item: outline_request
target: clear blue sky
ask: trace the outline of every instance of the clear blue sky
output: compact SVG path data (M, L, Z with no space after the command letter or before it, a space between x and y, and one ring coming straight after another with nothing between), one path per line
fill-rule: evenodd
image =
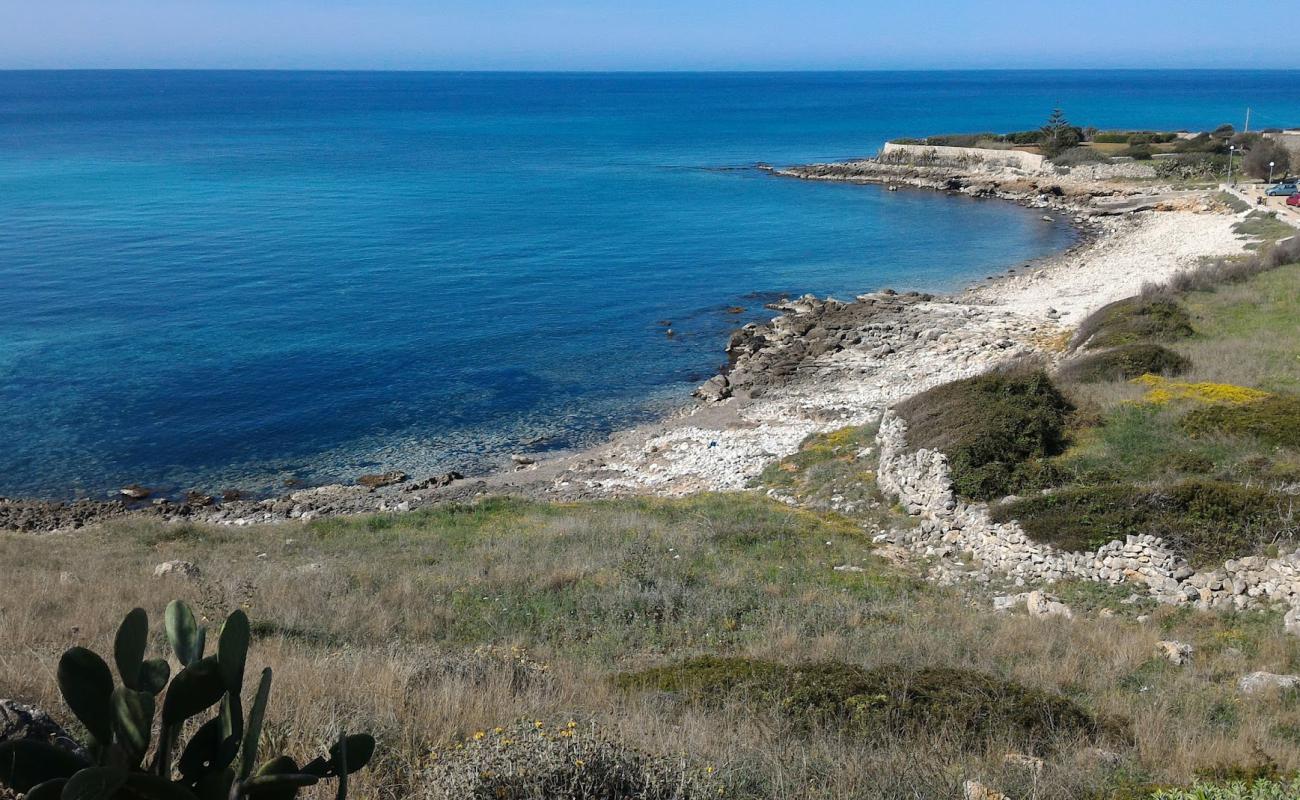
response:
M1297 47L1281 45L1296 34L1297 0L993 0L575 0L0 0L0 68L149 67L202 68L500 69L823 69L1083 67L1296 67Z

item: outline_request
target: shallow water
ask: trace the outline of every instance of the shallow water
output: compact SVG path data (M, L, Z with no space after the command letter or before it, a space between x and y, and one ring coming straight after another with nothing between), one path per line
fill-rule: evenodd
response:
M996 202L778 179L750 168L756 160L784 164L872 154L888 136L1036 126L1059 101L1076 120L1102 126L1211 127L1255 108L1300 111L1296 76L1283 73L995 73L731 75L571 75L326 73L0 73L0 495L95 496L131 480L172 491L193 487L269 491L289 480L323 483L379 468L485 470L517 450L577 447L679 402L720 364L729 328L771 315L761 305L781 293L852 294L881 287L944 290L1066 246L1074 233L1027 210Z

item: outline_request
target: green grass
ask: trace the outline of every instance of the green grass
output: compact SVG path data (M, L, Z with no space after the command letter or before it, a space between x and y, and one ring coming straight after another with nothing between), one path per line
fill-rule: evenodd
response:
M1239 235L1249 237L1256 240L1247 246L1248 249L1258 249L1262 246L1274 243L1281 239L1287 238L1296 235L1296 228L1278 219L1276 212L1268 212L1254 211L1246 219L1234 225L1233 231Z
M862 525L877 528L914 525L914 519L892 510L876 483L876 451L874 439L877 428L873 426L848 427L832 432L810 436L794 454L768 465L754 483L754 488L771 489L797 501L801 507L816 511L840 513L852 517Z
M1241 284L1226 286L1212 292L1194 292L1183 296L1183 302L1193 319L1199 336L1178 345L1177 349L1193 361L1195 379L1254 386L1271 391L1300 394L1300 325L1295 324L1300 317L1300 264L1293 264L1262 273Z
M1229 208L1235 213L1241 213L1250 210L1250 205L1237 196L1229 192L1221 191L1215 195L1215 199Z
M310 525L328 547L429 565L428 574L414 578L404 594L440 608L431 630L440 640L464 644L505 638L531 648L559 639L569 643L570 653L584 653L594 659L611 659L629 651L750 644L768 622L765 612L775 598L794 598L808 591L822 598L828 610L848 604L903 595L917 588L910 579L880 568L859 526L837 516L822 516L750 495L705 495L672 502L651 499L593 503L580 507L501 499L407 515L321 521ZM835 572L830 567L842 564L862 565L868 573ZM362 574L354 580L373 581L375 576Z

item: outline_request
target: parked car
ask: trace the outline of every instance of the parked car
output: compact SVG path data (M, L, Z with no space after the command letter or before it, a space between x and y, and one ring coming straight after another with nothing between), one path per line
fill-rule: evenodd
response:
M1287 197L1300 191L1300 187L1294 182L1289 183L1279 183L1268 189L1266 193L1268 196L1283 197Z
M1287 198L1286 203L1289 207L1290 206L1300 207L1300 193L1296 193Z

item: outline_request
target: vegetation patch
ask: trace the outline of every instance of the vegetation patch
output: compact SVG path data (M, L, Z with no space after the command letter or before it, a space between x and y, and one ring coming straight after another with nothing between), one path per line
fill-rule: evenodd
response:
M1243 404L1254 403L1271 397L1270 392L1231 384L1204 382L1191 383L1175 381L1156 375L1144 375L1132 381L1149 389L1143 400L1149 403L1161 405L1176 401L1184 401L1205 404Z
M880 526L906 524L911 518L892 515L876 483L875 426L855 426L809 437L794 454L768 465L755 482L755 486L777 490L781 495L794 498L801 507L818 511L833 511L858 517L870 515L876 517Z
M1120 726L1099 723L1089 712L1066 697L970 670L942 668L910 669L895 665L870 669L834 661L789 666L769 661L741 658L702 657L677 664L617 676L616 683L624 689L667 692L704 705L735 699L777 709L784 715L804 724L847 724L864 733L890 737L944 733L956 736L964 746L979 749L992 739L1011 739L1034 750L1049 749L1056 738L1118 734Z
M1145 375L1175 376L1183 374L1191 365L1190 361L1172 350L1157 344L1131 344L1087 355L1070 361L1059 371L1059 377L1064 380L1080 383L1094 383L1132 379Z
M1224 434L1255 437L1270 445L1300 448L1300 397L1292 395L1268 395L1260 399L1237 405L1213 405L1194 409L1181 418L1181 427L1190 435Z
M1223 783L1201 782L1187 788L1159 789L1154 791L1150 796L1151 800L1288 800L1292 798L1300 797L1300 778L1289 780L1281 779L1277 780L1267 779L1252 781L1234 781Z
M1295 228L1278 219L1276 212L1266 212L1254 211L1246 219L1234 225L1233 231L1239 235L1248 237L1257 241L1251 245L1247 245L1248 249L1258 249L1262 243L1272 243L1284 238L1288 238L1295 235Z
M1067 421L1073 407L1042 370L1017 368L987 374L939 386L902 403L896 410L908 423L911 446L940 450L949 456L955 487L960 494L973 499L988 500L1049 485L1056 479L1045 459L1065 450Z
M689 800L693 798L716 798L725 794L726 786L712 766L691 763L685 759L643 752L607 735L593 724L580 724L572 720L556 724L533 720L476 732L452 746L433 751L422 784L438 787L444 797L531 800L542 798L565 798L569 800Z
M1208 566L1259 551L1262 547L1295 536L1295 521L1291 506L1294 498L1260 488L1207 480L1190 480L1167 487L1124 485L1075 487L998 506L991 509L991 517L998 522L1017 520L1032 539L1071 551L1091 551L1110 541L1143 534L1163 537L1168 545L1195 566Z
M1190 315L1182 305L1168 297L1156 295L1131 297L1104 306L1081 323L1072 342L1073 349L1083 346L1093 349L1116 347L1146 341L1173 341L1189 337L1194 334Z

